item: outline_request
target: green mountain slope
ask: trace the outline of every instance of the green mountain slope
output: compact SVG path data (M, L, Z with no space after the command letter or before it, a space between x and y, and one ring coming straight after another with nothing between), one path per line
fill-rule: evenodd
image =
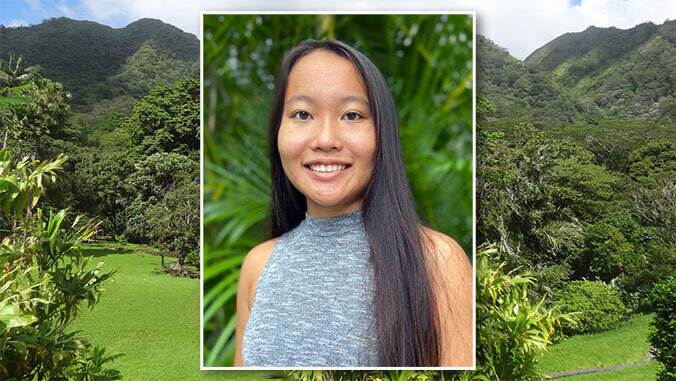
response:
M579 33L567 33L558 37L531 53L524 61L528 67L537 70L546 70L550 71L558 67L565 62L578 61L585 58L592 52L597 61L585 63L592 69L597 69L605 63L623 56L649 39L660 28L652 23L644 23L627 30L613 28L600 28L592 26Z
M89 21L82 21L63 18L54 18L29 27L7 28L0 26L0 58L6 59L12 54L23 55L26 65L40 64L45 77L63 83L65 89L73 94L72 103L77 110L105 99L111 99L124 95L130 95L137 99L144 95L160 81L168 84L183 76L198 77L199 40L194 35L184 32L173 26L154 19L141 19L122 28L117 29Z
M509 55L505 50L483 37L477 39L478 91L497 106L497 117L530 117L568 122L573 121L585 121L609 118L653 121L665 124L674 124L676 120L676 100L673 87L676 83L676 21L668 21L661 25L645 23L626 30L591 27L581 33L567 33L551 41L535 51L522 62Z
M565 123L580 119L580 106L560 92L552 82L549 73L529 69L524 63L513 57L503 48L497 45L487 38L477 35L477 90L478 94L486 97L495 105L497 110L494 117L525 117L537 120L556 120Z

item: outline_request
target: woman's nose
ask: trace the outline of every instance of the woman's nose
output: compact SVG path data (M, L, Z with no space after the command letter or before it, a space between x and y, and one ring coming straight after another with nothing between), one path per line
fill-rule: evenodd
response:
M331 118L323 118L318 121L316 132L311 147L314 150L321 150L325 151L338 150L342 150L342 144L339 132L340 122Z

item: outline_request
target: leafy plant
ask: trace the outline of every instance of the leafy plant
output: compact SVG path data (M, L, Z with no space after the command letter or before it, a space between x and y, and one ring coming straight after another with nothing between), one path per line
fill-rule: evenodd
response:
M652 322L650 322L649 340L653 346L652 353L660 364L658 376L658 380L676 380L676 277L671 276L661 283L655 285L650 296L651 301L655 316Z
M477 249L476 268L477 285L476 302L477 350L477 371L471 373L490 379L504 380L523 379L538 379L542 378L536 367L539 355L557 338L561 336L562 323L573 323L573 315L566 313L560 313L554 308L545 307L544 298L534 304L529 298L529 288L534 285L535 280L526 273L519 273L516 269L508 272L504 271L505 263L495 264L495 259L499 257L496 245L483 245Z
M76 368L86 366L90 371L85 378L115 379L117 372L101 367L113 357L104 358L100 349L92 349L89 343L67 329L86 302L92 308L98 301L105 282L113 276L114 272L101 273L100 266L89 270L89 258L84 258L80 250L80 243L92 236L96 227L91 221L78 216L68 225L66 211L50 212L49 217L44 217L40 207L33 211L44 189L43 177L55 180L55 172L67 158L59 157L56 161L28 162L25 158L14 164L9 149L0 151L0 203L4 206L5 216L13 228L0 245L0 344L0 379L52 379L77 378Z
M566 312L572 313L577 311L578 324L568 327L567 332L575 334L578 333L586 333L601 332L612 328L627 315L628 311L615 290L608 285L598 281L572 281L570 282L564 282L563 287L555 293L554 299L558 301L561 309Z

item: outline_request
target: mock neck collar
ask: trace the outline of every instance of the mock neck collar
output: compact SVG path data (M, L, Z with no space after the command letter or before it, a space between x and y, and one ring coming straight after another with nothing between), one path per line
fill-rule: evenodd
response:
M356 229L363 225L363 222L361 210L357 210L346 214L324 218L313 217L306 213L305 218L302 223L305 227L313 233L316 233L320 235L339 235Z

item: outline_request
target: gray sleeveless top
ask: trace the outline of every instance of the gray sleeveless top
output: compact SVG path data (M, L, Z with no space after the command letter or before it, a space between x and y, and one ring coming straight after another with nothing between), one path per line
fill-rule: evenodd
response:
M368 262L369 247L360 210L348 214L327 218L315 218L308 215L298 226L280 237L257 283L254 300L243 338L242 354L244 366L267 367L331 367L378 366L378 356L372 308L373 298L372 269Z

